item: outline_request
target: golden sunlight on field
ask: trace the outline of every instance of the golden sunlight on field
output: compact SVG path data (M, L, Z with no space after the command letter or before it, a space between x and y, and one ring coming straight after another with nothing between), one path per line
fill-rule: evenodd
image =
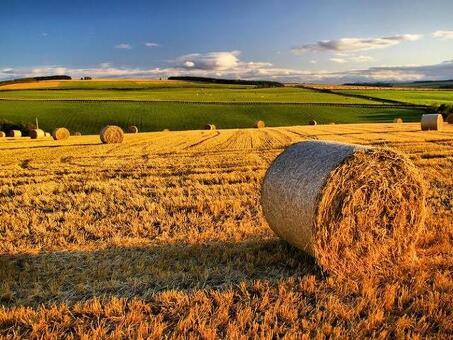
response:
M48 88L53 87L57 87L61 85L63 81L59 80L48 80L46 81L32 82L16 83L4 85L3 84L0 88L2 90L12 90L27 89Z
M442 131L420 131L420 124L362 124L358 125L324 125L297 127L126 134L123 144L102 145L98 136L74 136L62 141L48 139L0 138L0 311L0 334L19 337L174 337L237 338L241 336L262 338L327 336L357 338L366 337L453 337L453 125L446 125ZM428 212L425 229L417 245L418 260L391 269L386 278L365 277L356 281L330 276L320 270L311 258L278 239L265 222L260 203L261 181L270 163L289 144L306 139L318 139L387 147L408 154L428 184L427 202Z

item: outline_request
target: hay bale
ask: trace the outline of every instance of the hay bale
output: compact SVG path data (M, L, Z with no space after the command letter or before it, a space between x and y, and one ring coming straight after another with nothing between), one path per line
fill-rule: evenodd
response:
M39 129L32 129L29 134L31 139L36 139L45 137L45 132L43 130Z
M9 131L8 132L8 137L21 137L22 135L21 131L19 130L11 130Z
M421 127L422 131L435 130L441 130L442 128L443 122L443 118L441 114L423 114L421 120Z
M76 132L75 131L74 136L81 136L82 135L81 132Z
M206 129L204 130L216 130L216 126L213 124L206 124L204 128Z
M6 133L2 131L0 131L0 138L2 138L6 137Z
M410 161L403 156L385 149L374 149L356 145L319 141L306 141L292 145L276 158L266 173L262 189L262 205L265 216L271 228L284 240L313 256L321 267L327 271L339 274L350 274L363 273L380 267L385 268L386 264L395 263L406 256L412 255L417 237L422 228L425 214L425 191L422 179Z
M100 138L103 144L111 144L122 143L122 142L124 138L124 134L123 130L119 127L117 126L109 125L105 127L100 131Z
M316 124L318 123L314 120L311 120L311 122L310 120L308 124L314 126L318 125Z
M127 132L129 133L133 133L134 134L139 132L139 130L137 126L130 126L127 128Z
M70 134L69 130L63 127L61 127L53 130L52 135L53 139L56 140L64 140L69 138Z
M166 128L161 131L165 132L167 132L171 131L167 128Z
M450 113L447 117L446 122L449 124L453 124L453 113Z
M45 132L45 137L52 137L51 133L47 132Z
M393 123L395 123L399 124L403 123L403 119L399 117L398 118L394 118Z
M260 120L256 122L254 126L256 128L264 128L265 126L265 122L261 120Z

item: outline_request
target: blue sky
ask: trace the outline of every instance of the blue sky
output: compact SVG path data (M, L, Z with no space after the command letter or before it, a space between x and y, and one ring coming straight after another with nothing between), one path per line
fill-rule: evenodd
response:
M294 81L322 82L409 80L453 78L453 1L385 0L378 1L358 0L326 1L261 0L193 1L150 1L2 0L0 4L0 80L23 76L63 73L77 77L84 75L99 77L166 77L172 75L192 75Z

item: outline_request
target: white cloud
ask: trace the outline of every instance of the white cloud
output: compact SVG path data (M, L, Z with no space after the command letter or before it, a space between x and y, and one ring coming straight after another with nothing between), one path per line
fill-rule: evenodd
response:
M239 61L238 56L240 55L240 51L232 51L228 52L213 52L201 54L202 53L196 53L184 55L176 59L174 62L176 66L193 69L206 70L215 70L220 71L225 70L232 69L238 66Z
M343 58L330 58L330 62L331 61L335 63L340 63L340 64L348 62L347 61L347 60Z
M317 61L315 60L310 60L310 63L313 64L317 64Z
M403 35L398 35L385 37L371 38L343 38L336 40L324 40L311 44L306 44L292 49L293 52L297 54L302 54L309 51L313 52L334 51L340 52L349 51L369 50L371 49L384 48L396 45L405 41L414 41L419 39L423 36L415 34L405 34Z
M435 32L431 35L436 38L443 39L441 40L453 39L453 31L440 30Z
M160 44L152 42L147 42L143 45L150 48L160 47Z
M121 43L114 46L117 49L132 49L132 46L130 44L126 43Z
M112 66L112 64L108 62L105 62L98 65L102 68L108 68Z

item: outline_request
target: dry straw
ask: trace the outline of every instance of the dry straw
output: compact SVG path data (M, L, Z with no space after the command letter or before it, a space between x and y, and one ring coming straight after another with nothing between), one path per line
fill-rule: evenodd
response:
M70 137L70 133L69 130L63 127L61 127L53 130L52 135L53 139L56 140L64 140L69 138Z
M310 120L308 124L313 126L317 125L317 122L315 120L311 120L311 122Z
M111 125L104 127L100 132L100 138L102 143L107 144L111 144L122 143L122 142L124 138L124 133L123 131L120 127L116 126Z
M2 131L0 131L0 138L2 138L6 137L6 133Z
M10 130L8 133L8 137L21 137L22 135L21 131L19 130Z
M129 126L127 130L129 132L127 133L131 133L134 134L139 132L139 130L137 126Z
M341 274L351 275L379 269L413 254L414 245L422 228L425 214L424 205L425 190L422 180L416 169L408 159L401 155L387 149L375 149L354 145L320 141L307 141L290 146L275 160L266 173L262 190L262 203L265 216L270 226L281 238L312 255L326 271Z
M256 128L264 128L265 126L265 122L261 120L260 120L256 122L254 126Z
M36 139L45 137L45 132L43 130L39 129L32 129L29 134L31 139Z
M393 123L399 123L397 124L403 123L403 119L398 117L399 118L395 118L393 121Z
M206 124L205 126L205 130L216 130L216 126L213 124Z
M441 114L423 114L421 120L421 127L422 131L433 130L441 130L442 128L443 122L443 118Z
M449 124L453 124L453 113L450 113L447 117L446 122Z

